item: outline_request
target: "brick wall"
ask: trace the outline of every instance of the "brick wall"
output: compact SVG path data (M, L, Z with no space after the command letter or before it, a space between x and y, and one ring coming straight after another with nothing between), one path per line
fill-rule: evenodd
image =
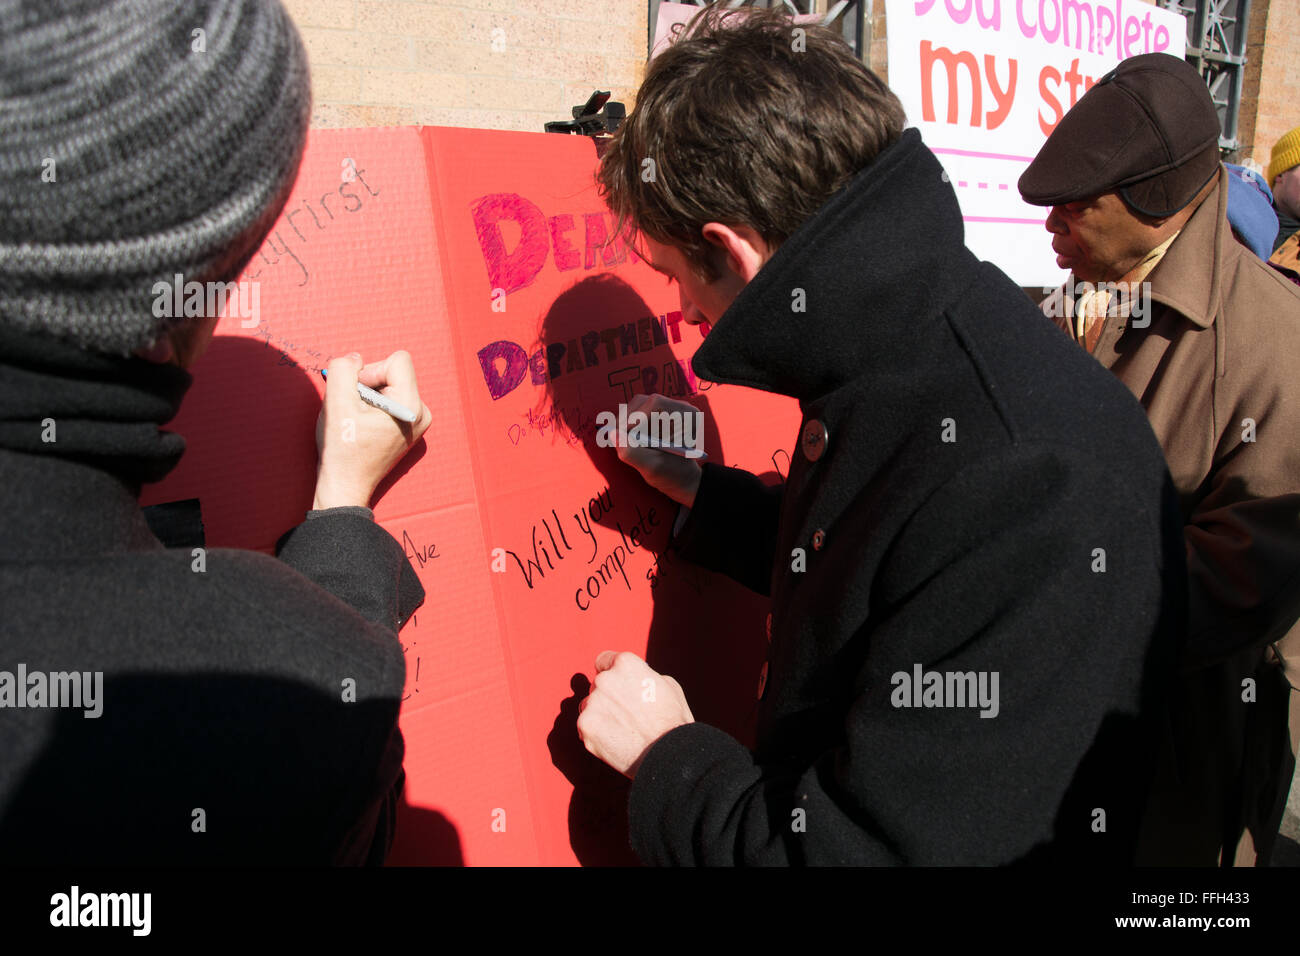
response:
M630 102L643 74L646 49L647 5L643 0L363 0L283 0L304 38L311 64L314 96L313 126L330 127L418 124L540 131L545 121L571 118L570 108L585 101L596 88L611 90L615 100Z
M1300 124L1300 0L1253 0L1247 46L1248 61L1243 79L1242 108L1239 120L1239 137L1243 145L1240 157L1253 159L1264 167L1268 166L1272 145L1281 135Z

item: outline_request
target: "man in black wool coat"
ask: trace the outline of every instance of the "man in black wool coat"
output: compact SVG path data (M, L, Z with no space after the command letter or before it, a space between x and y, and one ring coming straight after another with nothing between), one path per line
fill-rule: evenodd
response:
M680 285L684 318L713 326L692 361L701 378L794 396L803 418L787 480L770 488L747 472L644 448L620 448L620 457L682 506L673 543L685 557L771 596L767 662L758 678L759 720L755 750L692 717L681 687L631 653L603 652L577 727L589 751L633 779L629 801L631 840L642 861L655 864L1130 864L1168 681L1184 628L1185 572L1179 511L1159 447L1134 397L1055 328L1004 274L967 251L955 192L892 93L830 32L761 10L726 15L714 6L651 63L633 109L602 158L599 180L608 205L642 234L647 259ZM694 410L660 395L633 401L641 411Z
M278 0L23 0L0 5L0 610L0 864L354 864L384 861L402 785L403 740L397 726L405 669L397 631L425 595L399 544L374 522L368 503L377 484L429 425L408 354L364 366L356 355L333 360L319 429L321 452L313 511L281 541L279 557L225 549L165 548L136 501L142 483L158 480L178 463L185 441L160 427L175 415L191 379L187 369L214 333L215 317L157 318L155 283L232 281L260 245L291 192L311 115L304 47ZM421 413L408 427L358 400L358 379Z

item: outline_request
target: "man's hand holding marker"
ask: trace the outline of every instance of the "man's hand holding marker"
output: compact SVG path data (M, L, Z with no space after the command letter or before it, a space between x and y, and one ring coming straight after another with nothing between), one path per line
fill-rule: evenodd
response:
M318 471L313 510L345 506L368 506L378 484L427 430L433 416L420 399L411 354L398 350L383 360L365 366L357 352L329 361L324 401L317 425ZM363 399L362 388L376 391L380 398ZM414 421L399 421L409 413ZM375 405L390 405L387 411Z

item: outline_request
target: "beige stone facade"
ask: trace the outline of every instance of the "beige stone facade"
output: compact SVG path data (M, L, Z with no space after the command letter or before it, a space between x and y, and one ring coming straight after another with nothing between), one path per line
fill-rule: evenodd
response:
M312 65L315 105L312 125L323 127L419 124L540 131L547 120L568 118L571 107L585 101L594 89L611 89L613 98L631 104L645 68L648 2L637 0L283 0L305 39ZM1265 164L1274 139L1300 122L1300 0L1254 0L1239 132L1243 158L1252 156ZM873 12L868 21L868 64L887 81L885 0L866 1ZM818 0L821 10L833 5L833 0Z
M283 0L305 39L311 63L314 95L313 126L336 127L418 124L540 131L546 121L569 118L571 107L585 101L596 88L612 90L613 98L630 102L643 74L647 43L647 3L643 0L475 0L459 3L442 0Z

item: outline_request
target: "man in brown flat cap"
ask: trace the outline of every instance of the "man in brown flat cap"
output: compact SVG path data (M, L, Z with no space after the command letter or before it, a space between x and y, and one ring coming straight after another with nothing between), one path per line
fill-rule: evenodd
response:
M1210 95L1196 70L1175 56L1150 54L1127 59L1090 89L1060 123L1017 184L1027 202L1052 208L1046 222L1060 266L1071 269L1068 281L1042 304L1045 312L1135 392L1162 444L1183 508L1190 583L1189 635L1168 742L1144 828L1141 862L1177 865L1267 863L1294 768L1295 744L1286 731L1300 729L1300 625L1300 292L1234 240L1226 215L1229 184L1218 153L1219 123Z

